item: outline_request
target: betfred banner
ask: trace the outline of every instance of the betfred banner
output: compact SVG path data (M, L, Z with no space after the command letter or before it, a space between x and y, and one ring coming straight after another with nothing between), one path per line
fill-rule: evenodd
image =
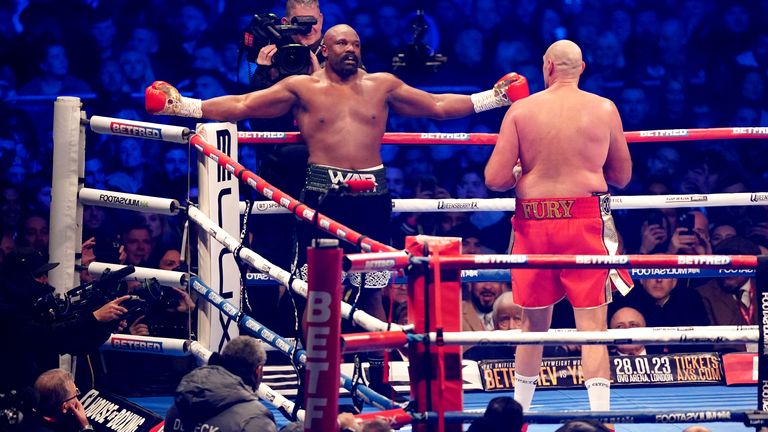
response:
M659 385L723 384L724 378L720 356L716 353L696 353L692 354L678 354L635 356L621 356L611 357L611 381L613 386ZM580 358L571 357L567 358L544 358L540 369L538 387L561 388L582 387L584 381ZM489 360L478 362L483 390L488 391L499 391L513 389L514 375L514 361L504 360Z

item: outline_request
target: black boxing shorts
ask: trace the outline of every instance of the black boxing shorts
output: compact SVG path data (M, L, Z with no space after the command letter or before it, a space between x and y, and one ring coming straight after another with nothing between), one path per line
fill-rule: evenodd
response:
M390 244L392 203L388 189L383 165L360 170L352 170L317 164L308 164L306 182L301 198L302 202L326 216L358 232L384 244ZM304 223L301 228L299 238L299 264L301 268L306 261L305 256L306 248L313 238L333 238L328 233L318 231L314 226ZM374 190L362 192L349 192L341 188L334 187L350 180L373 180L377 185ZM381 288L388 283L388 272L371 272L366 278L366 288ZM344 241L339 242L345 253L360 253L357 247ZM357 279L359 284L359 277L349 275L353 284ZM387 276L375 275L371 273L383 273Z

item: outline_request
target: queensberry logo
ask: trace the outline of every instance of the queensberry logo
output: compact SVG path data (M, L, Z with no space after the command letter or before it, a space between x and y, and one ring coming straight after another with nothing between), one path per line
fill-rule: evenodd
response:
M456 210L465 209L477 209L479 204L475 201L467 202L447 202L440 199L437 203L437 209L458 209Z
M752 193L750 196L750 202L768 201L768 193Z
M111 344L113 348L124 350L159 353L163 352L163 346L162 342L156 341L142 341L124 338L112 338Z
M110 130L115 134L135 136L154 139L162 139L161 129L157 128L117 122L110 122Z

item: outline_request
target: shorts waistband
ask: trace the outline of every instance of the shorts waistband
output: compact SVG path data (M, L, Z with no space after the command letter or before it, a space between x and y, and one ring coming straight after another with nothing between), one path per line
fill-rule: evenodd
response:
M516 207L515 216L521 219L536 220L578 219L587 218L598 218L604 215L610 214L610 196L607 192L588 197L566 197L552 198L516 199Z
M375 182L376 186L375 190L368 192L363 192L355 193L355 195L381 195L388 192L385 169L383 165L357 170L353 170L318 164L308 164L305 189L318 192L326 192L334 185L342 184L349 180L371 180Z

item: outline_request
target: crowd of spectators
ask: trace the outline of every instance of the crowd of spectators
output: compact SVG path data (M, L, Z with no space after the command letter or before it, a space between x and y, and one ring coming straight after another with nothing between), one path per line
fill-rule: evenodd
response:
M617 104L626 130L768 126L768 1L687 0L683 1L588 0L511 2L499 0L439 0L424 3L428 29L424 41L448 60L434 71L414 65L394 71L409 83L426 88L462 92L486 87L505 72L516 71L528 77L532 92L543 90L540 56L549 44L563 37L580 44L587 65L581 87L611 99ZM284 14L284 0L253 3L221 0L113 1L73 1L30 0L0 2L0 248L4 255L20 245L47 251L50 203L53 99L60 95L81 95L87 114L181 124L190 120L147 116L143 108L143 89L157 78L177 84L182 92L201 98L248 91L253 66L238 57L243 30L255 13ZM630 144L635 167L632 183L618 195L730 193L767 190L766 140L723 140L659 144ZM625 252L709 254L724 237L738 236L765 250L768 245L768 213L765 206L744 207L614 211ZM195 163L188 150L172 144L88 134L85 186L187 200L195 197ZM484 185L483 171L491 146L385 146L382 151L390 190L396 198L488 198L506 196L490 192ZM169 269L177 266L182 221L154 214L140 221L113 210L86 207L83 240L95 239L90 260L116 256L122 244L126 263L156 268L165 258ZM347 22L357 29L363 43L363 63L369 72L392 71L392 58L405 50L413 35L414 4L403 0L380 2L321 0L325 28ZM511 228L506 212L398 214L392 227L394 245L401 245L405 234L461 235L465 253L505 253ZM439 122L391 115L388 132L496 132L504 112L490 112L463 119ZM704 290L687 281L665 288L679 307L698 319L715 322ZM654 326L662 312L645 306L654 301L640 298L631 304ZM241 146L240 162L256 171L259 155L248 146ZM491 317L492 305L480 290L481 319ZM652 280L638 285L637 293L663 292ZM695 224L692 234L680 226L681 216L690 212ZM689 311L689 295L702 310ZM668 308L664 313L679 319L682 315ZM491 320L483 321L483 328L495 328Z

